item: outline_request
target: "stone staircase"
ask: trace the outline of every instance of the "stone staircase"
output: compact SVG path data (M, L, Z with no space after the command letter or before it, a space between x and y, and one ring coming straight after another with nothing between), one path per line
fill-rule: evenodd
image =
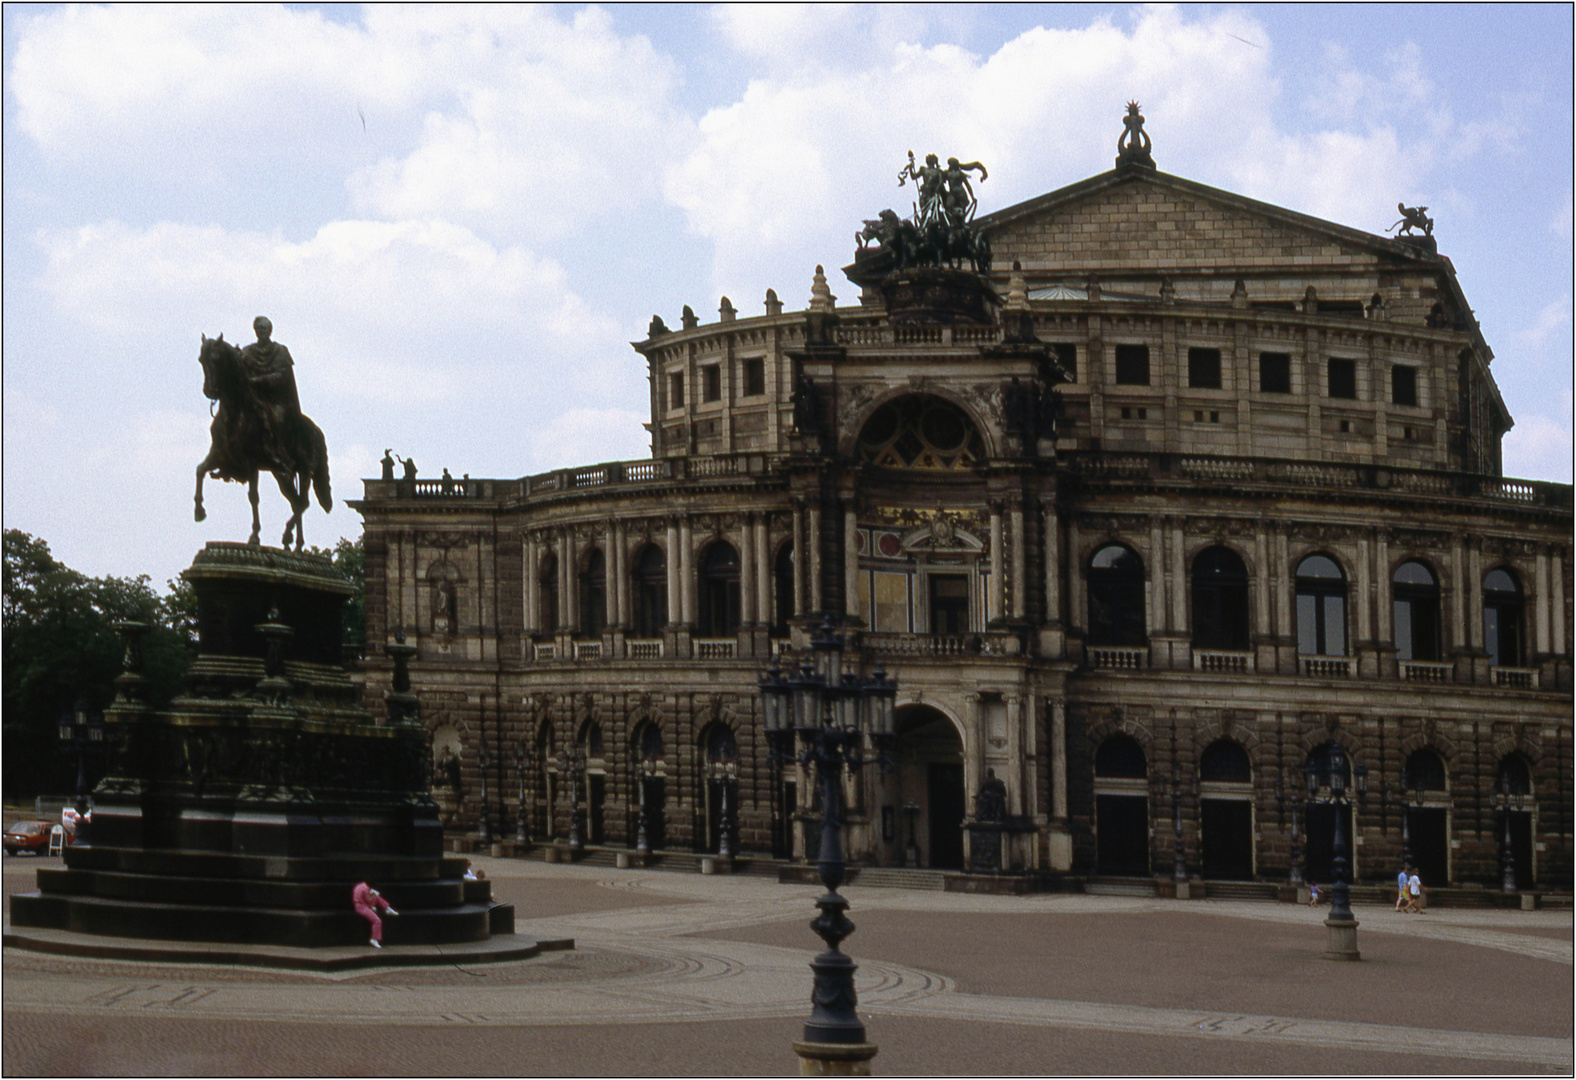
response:
M1083 891L1091 895L1147 897L1152 899L1157 893L1154 879L1145 878L1092 877L1085 881Z
M945 887L945 872L938 870L913 868L859 867L850 869L850 883L862 887L881 887L936 891L943 891Z
M1278 886L1269 883L1246 881L1212 881L1205 882L1205 896L1210 899L1273 901L1278 900Z

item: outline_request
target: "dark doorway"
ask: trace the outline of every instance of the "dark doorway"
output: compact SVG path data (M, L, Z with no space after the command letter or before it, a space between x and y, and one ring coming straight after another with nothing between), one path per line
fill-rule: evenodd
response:
M1251 880L1253 875L1252 858L1252 804L1245 800L1203 799L1201 804L1203 875L1207 880Z
M1100 874L1119 876L1147 876L1149 872L1148 813L1147 796L1103 795L1096 795L1097 870Z
M1412 862L1423 884L1436 888L1448 885L1448 844L1447 811L1443 808L1425 808L1407 808L1407 824Z
M964 864L962 822L967 812L962 763L931 763L928 768L928 809L930 829L930 867L941 869L961 869Z
M648 777L641 780L644 789L648 847L653 851L665 848L667 844L665 829L665 779L661 777Z
M1307 836L1304 878L1309 882L1327 885L1335 880L1332 869L1337 805L1328 803L1314 803L1306 805ZM1348 881L1352 880L1352 818L1349 806L1342 806L1348 866Z
M587 842L600 845L604 842L604 818L606 783L605 774L591 774L588 778L589 795L587 819Z

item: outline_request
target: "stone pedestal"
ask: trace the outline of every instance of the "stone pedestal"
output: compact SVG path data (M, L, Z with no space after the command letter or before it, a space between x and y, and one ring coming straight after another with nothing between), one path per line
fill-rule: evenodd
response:
M186 675L186 692L163 710L141 701L133 647L121 694L105 715L110 768L96 790L92 842L66 848L63 867L38 871L38 891L12 897L12 925L125 937L317 947L366 943L368 926L351 908L350 891L358 881L371 881L402 914L386 923L386 943L483 941L491 934L493 902L466 899L462 859L446 858L436 806L429 794L430 757L424 728L416 717L399 711L393 724L367 713L341 659L340 607L353 590L325 557L241 544L211 543L184 574L197 595L199 654Z
M986 279L972 271L932 267L917 267L888 274L880 283L890 322L895 325L912 324L950 324L954 323L990 325L994 322L994 307L1000 301Z
M1361 959L1357 946L1357 933L1358 921L1354 919L1343 919L1327 918L1325 922L1327 933L1326 947L1322 957L1327 959L1346 961L1356 961Z
M800 1059L800 1076L871 1076L871 1059L878 1053L878 1046L868 1043L839 1044L829 1043L814 1043L794 1040L793 1049Z

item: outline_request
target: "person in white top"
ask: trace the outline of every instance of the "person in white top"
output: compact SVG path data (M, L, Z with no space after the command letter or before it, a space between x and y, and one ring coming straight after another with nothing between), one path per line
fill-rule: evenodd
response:
M1408 912L1424 913L1421 905L1422 897L1422 886L1418 875L1415 871L1409 876L1407 885L1408 891Z

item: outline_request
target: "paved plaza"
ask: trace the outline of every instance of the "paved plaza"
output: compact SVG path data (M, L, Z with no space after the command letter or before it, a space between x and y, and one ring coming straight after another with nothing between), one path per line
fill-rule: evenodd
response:
M1571 912L1438 908L1419 916L1359 905L1361 964L1323 961L1324 909L1250 901L1178 901L1072 895L997 897L852 886L845 889L857 930L844 946L859 964L858 987L879 1074L1362 1074L1572 1073L1573 920ZM500 899L515 903L522 936L575 939L576 948L514 963L440 966L327 974L65 958L4 950L4 1075L788 1075L798 1070L790 1045L809 1010L809 959L820 943L807 928L819 888L758 879L559 865L478 857ZM30 891L38 859L6 859L5 892Z

